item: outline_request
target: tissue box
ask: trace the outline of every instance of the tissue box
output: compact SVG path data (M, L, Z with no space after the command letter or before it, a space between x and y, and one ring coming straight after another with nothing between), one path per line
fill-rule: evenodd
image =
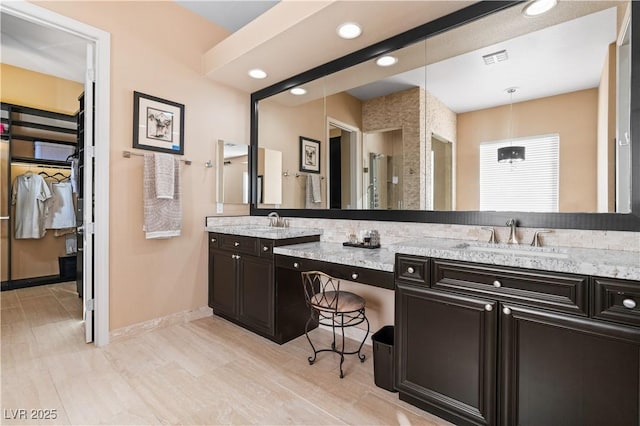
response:
M37 159L41 159L62 161L66 161L69 156L73 154L75 150L75 146L71 145L65 145L45 142L39 141L35 141L34 144L35 147L34 152L34 157Z

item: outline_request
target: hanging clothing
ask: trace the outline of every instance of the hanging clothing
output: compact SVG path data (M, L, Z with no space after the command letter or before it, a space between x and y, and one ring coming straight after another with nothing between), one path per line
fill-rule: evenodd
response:
M70 182L56 182L48 184L52 195L46 202L47 210L45 225L45 229L59 229L74 228L76 224L75 208L73 203L72 186Z
M78 193L78 189L79 167L79 159L74 157L71 161L71 167L70 180L72 187L73 193Z
M39 175L28 172L24 174L17 176L14 182L12 190L12 204L16 205L15 218L15 239L38 239L43 237L46 231L45 226L46 208L45 201L51 197L51 192L43 178Z

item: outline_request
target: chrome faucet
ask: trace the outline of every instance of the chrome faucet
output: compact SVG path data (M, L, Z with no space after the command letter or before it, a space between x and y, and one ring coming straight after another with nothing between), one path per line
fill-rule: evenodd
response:
M510 234L507 243L510 244L519 244L516 233L517 224L517 220L513 218L510 218L506 223L507 226L510 226Z
M289 223L289 221L279 216L280 215L276 212L271 212L268 214L269 220L269 226L274 227L288 227Z

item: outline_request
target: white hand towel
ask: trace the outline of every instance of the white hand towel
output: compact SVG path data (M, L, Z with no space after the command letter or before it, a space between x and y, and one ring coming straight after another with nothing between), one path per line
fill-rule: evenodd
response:
M178 159L172 158L174 164L173 168L174 172L173 180L174 184L172 192L174 198L158 198L156 191L155 166L154 155L150 154L144 154L144 179L143 183L144 215L144 221L143 230L147 239L178 237L181 233L182 215L180 177L180 169Z
M180 166L175 164L176 160L173 155L169 154L155 153L154 156L155 189L157 198L162 199L173 199L175 186L174 181L175 168Z

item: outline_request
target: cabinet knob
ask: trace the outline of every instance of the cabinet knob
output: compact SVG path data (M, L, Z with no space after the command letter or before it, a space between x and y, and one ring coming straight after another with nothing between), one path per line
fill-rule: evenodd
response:
M413 274L415 271L416 270L412 267L408 267L407 270L408 273Z
M490 304L486 304L484 308L485 308L486 311L491 312L493 310L493 306Z
M351 276L352 279L355 280L358 278L358 273L352 273Z
M502 284L499 280L495 280L493 283L493 286L497 288L499 288L503 285Z
M241 244L238 242L234 242L234 246L237 247Z
M293 266L295 267L293 268L299 268L299 263L295 262L294 262Z
M623 302L622 301L624 307L629 309L633 309L636 307L636 303L633 299L627 298L628 299L624 299Z
M503 309L503 313L506 315L510 315L511 313L511 309L507 307L504 307Z
M269 247L267 246L263 246L263 251L265 252L269 251Z
M211 241L212 242L216 242L216 238L212 238Z
M232 254L231 257L232 259L236 259L236 255L234 254Z

